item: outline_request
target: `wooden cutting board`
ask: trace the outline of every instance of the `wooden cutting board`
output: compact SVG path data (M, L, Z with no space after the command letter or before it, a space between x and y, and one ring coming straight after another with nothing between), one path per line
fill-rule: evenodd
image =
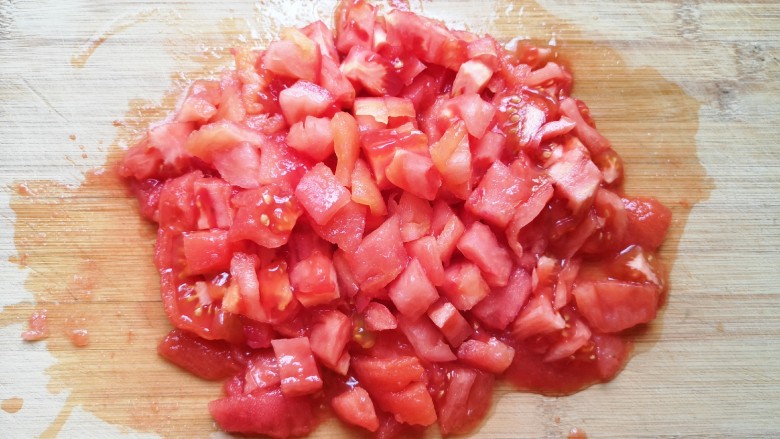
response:
M597 122L626 161L629 193L657 195L674 210L675 222L663 254L672 266L672 292L661 318L639 336L634 359L616 380L565 398L539 397L499 387L494 410L474 437L564 437L575 427L594 437L774 437L780 435L780 151L780 131L780 4L774 1L641 1L547 0L541 2L412 0L412 9L454 24L507 39L518 36L557 44L574 67L577 95L588 103ZM236 44L264 45L285 25L300 25L317 18L330 22L334 2L232 0L220 2L176 1L0 0L0 277L5 282L0 298L0 435L4 437L209 437L215 430L205 405L218 394L218 386L189 377L157 358L154 344L169 329L160 306L152 260L153 229L139 220L133 204L109 174L96 172L119 146L125 146L148 123L161 118L174 105L176 92L190 79L212 74L230 63L228 48ZM19 340L29 314L47 308L52 335L47 341L29 344ZM314 437L343 437L345 430L332 420L316 431ZM70 340L78 330L87 330L89 345L76 348Z

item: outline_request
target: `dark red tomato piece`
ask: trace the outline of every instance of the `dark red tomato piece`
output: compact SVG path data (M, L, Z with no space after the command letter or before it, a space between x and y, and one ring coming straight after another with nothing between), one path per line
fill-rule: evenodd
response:
M531 278L527 271L521 267L515 267L507 285L501 288L494 288L489 295L472 308L472 314L477 317L482 324L490 328L500 331L506 329L509 324L514 320L527 300L531 293Z
M625 239L627 243L638 245L646 249L654 251L660 247L665 238L671 223L671 210L662 204L656 198L640 197L622 199L625 206L628 221Z
M418 356L430 362L454 361L457 358L448 344L444 340L442 334L426 315L416 320L410 320L401 314L397 316L399 328L407 338L414 348Z
M491 405L494 379L493 375L466 367L458 366L453 366L442 371L443 377L441 387L441 396L436 401L439 424L442 434L446 435L453 434L465 434L473 430L485 416Z
M483 342L475 339L468 340L461 344L457 353L459 359L465 363L484 371L498 375L504 372L511 364L514 356L514 349L495 338L492 337L488 340Z
M305 119L306 116L320 117L333 110L334 98L327 90L314 83L308 81L300 80L292 86L281 91L279 95L279 104L285 119L289 125L296 123Z
M533 183L525 180L513 174L508 167L497 160L487 171L477 187L472 193L465 205L466 209L473 214L498 227L505 228L515 212L516 207L530 196Z
M332 171L322 163L318 163L304 175L295 190L295 196L306 211L316 223L322 225L328 223L333 216L343 207L350 202L350 192L337 181Z
M438 292L428 278L419 260L413 258L408 264L405 269L388 288L388 295L398 310L408 318L412 320L416 320L426 312L429 306L435 302L439 297Z
M441 288L442 294L449 299L456 308L463 311L467 311L471 309L490 294L490 288L483 278L479 269L476 265L468 262L461 262L452 264L445 269L445 280Z
M292 397L306 395L319 391L323 384L308 338L303 337L288 339L276 339L271 342L277 360L279 364L282 394L286 397Z
M366 91L373 96L395 96L399 94L403 86L402 81L389 61L371 50L358 47L353 47L345 58L340 67L341 72L358 88Z
M372 401L367 391L360 386L356 386L331 399L331 406L338 417L345 422L364 428L374 433L379 427L379 421Z
M352 272L361 289L368 294L376 293L395 279L403 270L406 266L408 257L404 248L400 234L400 222L396 215L385 221L382 225L365 237L355 252L346 253L347 261Z
M315 161L323 161L333 154L334 150L334 141L333 132L331 128L331 120L328 118L320 118L308 116L302 121L292 125L286 138L287 145Z
M397 327L397 320L390 310L384 305L378 302L371 302L366 307L363 313L366 328L371 331L380 331L394 329Z
M639 284L610 280L604 280L597 282L580 283L575 286L573 293L579 311L592 327L602 332L608 333L621 331L642 323L648 322L655 318L656 312L659 305L660 289L657 285L649 284Z
M220 427L227 432L246 434L261 434L276 438L286 438L292 436L301 436L309 434L316 426L311 399L307 397L289 397L283 394L279 389L245 395L230 396L213 401L209 403L209 411Z
M224 379L242 370L243 365L233 357L231 344L221 340L206 340L192 333L178 329L173 329L165 337L158 346L158 352L162 357L193 374L201 378L209 380L217 380Z
M512 262L509 251L499 243L490 227L476 220L464 233L458 241L457 247L466 258L473 262L479 267L486 282L493 287L502 287L507 285L512 269Z
M341 360L344 355L350 356L345 349L352 336L352 324L351 319L339 311L334 310L322 311L315 319L315 323L312 327L310 338L311 348L315 356L326 366L334 370L342 375L346 375L349 362L342 364ZM343 369L339 366L346 366Z
M456 308L449 302L445 299L441 299L428 308L427 314L430 319L439 329L452 347L459 347L466 339L472 335L473 330L470 324Z
M235 217L229 232L230 239L236 241L244 239L250 240L265 248L277 248L287 243L292 230L303 211L291 192L285 188L274 186L265 186L260 188L242 191L235 195L232 200L236 208Z
M318 81L322 55L319 46L302 32L295 28L289 27L282 30L282 40L272 42L268 47L263 56L263 66L270 71L278 75L313 82Z

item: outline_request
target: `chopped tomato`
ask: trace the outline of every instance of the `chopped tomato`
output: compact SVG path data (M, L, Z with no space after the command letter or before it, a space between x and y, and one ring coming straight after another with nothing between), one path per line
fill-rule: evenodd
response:
M439 298L438 292L428 278L419 260L413 258L408 264L405 269L388 288L388 294L393 303L399 311L411 320L415 320L424 314L430 305Z
M331 402L331 406L338 417L348 423L362 427L373 432L379 428L379 423L373 403L367 391L359 386L356 386L335 397Z
M209 403L209 411L219 425L226 431L234 433L261 434L276 438L285 438L291 436L301 436L310 433L316 426L311 401L303 397L288 397L278 390L272 390L264 393L255 393L244 395L227 396Z
M320 47L300 30L293 28L285 28L282 32L282 39L271 43L263 56L263 64L266 69L278 75L313 82L317 82L321 63L321 54Z
M485 342L473 339L467 341L460 345L457 354L459 359L468 364L482 370L496 374L502 374L510 365L514 357L514 349L495 338L491 338Z
M395 279L407 265L407 255L402 243L400 232L400 223L398 217L394 216L384 222L381 226L365 237L354 253L346 253L347 260L354 276L363 291L370 294L377 292Z
M332 155L334 151L334 134L331 128L331 120L327 118L318 118L311 116L307 116L304 120L296 123L292 125L285 141L289 146L316 161L321 161Z
M277 339L272 341L273 350L279 365L282 393L287 397L300 396L316 392L322 388L322 381L311 348L308 338L304 337L289 339Z
M242 370L243 366L233 357L231 345L223 340L205 340L189 332L173 328L158 346L158 353L169 361L201 378L209 380L217 380L226 378Z
M295 195L308 214L320 225L328 223L333 216L350 201L350 192L337 181L332 171L325 164L319 163L304 175L295 190Z
M303 80L299 80L292 86L280 92L279 97L279 104L285 119L289 125L291 125L305 119L306 116L321 117L333 109L334 97L325 89L311 82Z
M476 220L464 233L458 241L457 247L466 258L475 263L480 269L486 282L493 287L502 287L507 285L512 268L512 262L509 251L503 246L499 244L498 240L489 227Z
M262 246L270 248L280 247L288 241L290 234L302 212L301 208L293 194L283 188L272 186L265 186L258 189L245 190L235 195L232 200L233 204L237 206L234 219L228 235L232 241L237 241L243 239L248 239Z

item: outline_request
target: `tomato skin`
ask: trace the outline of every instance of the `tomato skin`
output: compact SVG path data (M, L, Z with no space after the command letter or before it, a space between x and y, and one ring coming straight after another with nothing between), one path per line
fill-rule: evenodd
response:
M158 353L169 361L199 377L208 380L218 380L226 378L238 372L243 369L243 365L233 357L231 345L223 340L205 340L189 332L178 329L172 329L158 346Z
M209 411L221 428L228 432L248 434L261 434L276 438L282 438L307 435L315 428L316 424L310 399L305 397L290 397L283 395L281 391L277 389L266 392L238 395L225 397L209 403Z

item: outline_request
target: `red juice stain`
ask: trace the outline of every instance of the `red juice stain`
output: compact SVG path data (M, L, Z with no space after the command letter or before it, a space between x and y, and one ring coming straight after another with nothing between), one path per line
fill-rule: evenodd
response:
M576 428L572 428L569 433L567 437L569 439L587 439L587 435L586 434L582 429Z

